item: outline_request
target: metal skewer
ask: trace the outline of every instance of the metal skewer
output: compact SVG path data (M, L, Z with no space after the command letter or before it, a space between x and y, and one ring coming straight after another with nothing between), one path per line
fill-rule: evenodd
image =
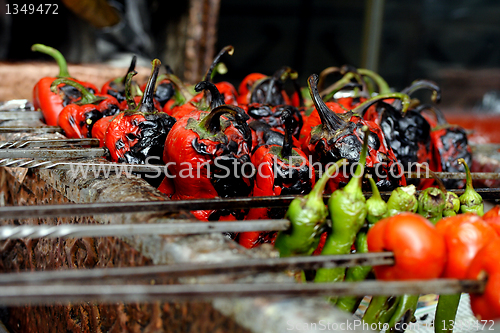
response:
M14 126L0 126L0 133L34 133L32 132L39 133L61 133L63 132L62 128L61 128L57 126L44 126L34 127Z
M293 199L302 196L292 195L282 195L278 196L249 197L198 199L171 201L135 201L113 202L77 203L50 205L16 206L6 206L0 207L0 218L8 219L11 218L37 218L52 217L75 216L89 216L103 214L114 214L148 212L176 212L184 210L202 210L223 209L272 207L287 207ZM500 188L479 188L475 190L481 195L484 200L500 199ZM392 192L389 191L381 192L382 199L387 200ZM449 191L461 195L465 190L463 189L454 189ZM331 195L324 195L325 203ZM371 192L364 192L366 197L371 196Z
M93 162L83 161L76 161L70 162L66 159L62 159L61 161L56 160L34 159L27 158L11 159L7 158L5 159L0 159L0 167L11 167L65 170L74 172L74 176L83 176L82 171L95 177L102 173L107 174L120 173L124 172L129 173L150 173L161 174L165 172L165 166L149 164L143 164L111 163L105 160Z
M480 293L484 290L485 282L473 280L462 280L440 279L440 280L396 281L391 282L373 281L330 283L267 283L205 284L163 285L136 285L132 284L118 285L70 285L0 286L0 304L6 306L29 304L36 305L43 305L67 303L95 302L104 303L125 302L142 302L221 298L234 297L294 297L336 295L340 296L391 295L416 294L455 294L464 292L469 293Z
M62 147L70 145L85 146L99 146L99 140L91 138L85 138L83 139L60 139L38 140L23 140L7 142L0 142L0 149L15 149L41 147Z
M12 239L35 238L68 238L120 236L149 235L174 235L230 232L263 231L273 230L274 231L287 230L290 226L290 222L285 219L270 219L268 220L249 220L222 222L194 222L190 220L165 220L165 223L138 224L73 224L51 225L30 225L8 226L0 226L0 240Z
M43 116L42 112L36 111L23 111L19 112L11 111L0 111L0 120L42 120Z
M71 148L47 149L40 148L40 149L35 148L19 149L0 149L0 158L68 158L101 157L107 155L108 151L106 148L102 147L103 148L77 148L79 149Z
M131 267L105 268L58 270L12 273L0 273L0 285L12 284L23 285L44 284L95 283L102 283L107 280L125 280L129 282L148 281L162 277L175 278L190 276L190 277L221 274L238 273L279 272L292 269L310 269L358 266L367 266L390 265L394 264L393 252L380 252L376 253L312 256L304 256L281 258L263 258L206 263L181 263L166 265Z

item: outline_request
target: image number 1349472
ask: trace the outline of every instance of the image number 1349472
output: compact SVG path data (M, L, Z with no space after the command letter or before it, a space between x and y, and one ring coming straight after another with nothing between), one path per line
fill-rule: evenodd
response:
M18 4L12 3L14 4L6 4L5 14L10 15L57 15L58 13L58 4Z

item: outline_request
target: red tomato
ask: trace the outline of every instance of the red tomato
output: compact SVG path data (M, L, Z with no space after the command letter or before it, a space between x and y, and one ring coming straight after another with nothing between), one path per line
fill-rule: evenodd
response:
M496 205L482 216L483 220L487 220L491 218L495 218L500 217L500 205Z
M466 275L468 279L488 279L483 294L471 294L471 307L474 314L479 320L491 320L500 319L500 239L496 239L485 246L479 251L472 261Z
M375 252L392 251L394 254L395 264L391 266L386 265L382 266L375 266L374 271L377 279L388 280L432 279L438 277L442 274L446 261L446 246L443 238L437 231L433 224L418 214L410 213L401 213L401 214L386 218L381 220L370 229L367 236L368 246L370 252Z
M471 261L476 255L479 250L493 240L499 238L494 229L485 221L475 214L467 213L445 218L439 221L436 225L436 229L444 238L448 253L446 266L442 276L448 278L464 279Z

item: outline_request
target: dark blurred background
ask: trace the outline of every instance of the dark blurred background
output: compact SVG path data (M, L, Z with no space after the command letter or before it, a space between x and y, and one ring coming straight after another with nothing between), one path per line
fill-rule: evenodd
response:
M47 56L30 52L30 46L35 43L43 43L59 49L71 63L105 63L115 66L127 66L132 54L138 54L146 67L155 56L170 65L179 76L192 83L200 79L214 55L225 45L234 45L235 55L222 58L230 71L221 78L236 84L246 75L252 72L271 74L281 66L287 65L297 70L304 85L308 76L330 66L352 65L377 70L395 89L400 90L418 78L432 79L441 84L443 91L443 104L465 107L474 107L481 103L484 95L494 102L500 87L500 2L492 0L418 0L411 1L383 0L352 1L346 0L251 0L192 0L186 1L136 0L76 0L55 1L59 6L57 15L5 14L6 8L17 4L21 9L23 2L0 0L3 13L0 17L0 61L47 60ZM74 8L74 3L110 5L117 11L120 23L110 27L97 27L92 15L85 17Z

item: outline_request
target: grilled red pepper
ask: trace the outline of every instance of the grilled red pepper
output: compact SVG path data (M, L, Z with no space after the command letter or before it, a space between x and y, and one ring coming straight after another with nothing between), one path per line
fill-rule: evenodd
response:
M344 158L348 160L350 164L358 162L361 150L362 142L361 129L365 126L369 127L369 144L366 165L368 173L372 175L379 188L389 190L406 183L405 178L401 171L396 158L391 148L387 144L381 129L375 123L367 121L356 114L382 99L391 98L400 98L407 101L407 95L396 94L386 94L375 97L361 104L351 112L343 114L332 113L320 96L316 84L319 77L314 74L309 77L308 83L311 95L322 122L322 124L314 128L311 132L307 147L314 160L326 165ZM331 179L329 191L333 191L338 188L340 183L348 183L348 172L344 172Z
M271 76L265 76L264 74L254 73L247 75L239 85L237 103L241 106L255 103L271 105L275 106L284 104L289 105L293 105L290 97L285 91L284 86L287 79L294 81L297 79L297 72L286 66L284 66L278 70Z
M170 132L165 142L163 157L175 187L175 192L172 196L172 200L199 198L249 196L253 186L252 172L244 167L250 168L251 133L247 123L248 117L241 108L230 105L225 105L222 96L218 94L216 86L207 81L202 81L195 86L196 92L209 88L212 96L212 108L210 112L199 110L179 119ZM241 219L246 215L244 211L224 210L193 211L193 214L200 220Z
M81 84L94 93L98 91L97 87L91 83L80 81L70 77L68 70L66 61L61 53L56 49L40 44L34 44L32 47L32 51L38 51L52 56L56 61L59 67L59 73L57 77L45 77L39 80L35 85L33 89L33 104L35 109L39 109L42 111L46 124L52 126L56 126L58 121L59 114L65 106L77 100L81 97L78 90L71 86L63 85L59 87L57 92L53 92L51 89L52 82L57 78L66 77Z
M449 124L446 120L441 110L430 104L422 104L416 108L429 122L432 126L430 135L433 151L434 171L443 172L461 172L462 169L457 160L463 158L468 165L472 165L472 154L465 129L460 126ZM465 188L465 180L444 179L443 182L447 188ZM426 111L431 113L432 119Z
M101 87L101 94L106 94L110 95L114 97L121 103L126 100L125 87L127 77L128 73L133 72L135 69L137 58L138 57L134 55L128 68L125 76L116 78L108 81ZM138 84L134 81L132 81L130 89L134 89L134 95L142 96L142 92L141 92Z
M291 194L308 194L312 189L315 182L315 176L314 171L306 156L299 148L293 147L293 133L294 123L293 113L295 108L291 106L283 112L282 117L286 127L283 145L261 145L252 153L251 161L257 169L254 181L254 187L252 192L252 196L271 196ZM263 243L273 243L277 232L244 232L239 234L238 239L238 243L248 248L252 248ZM249 212L245 219L264 219L283 218L287 209L277 208L252 208Z
M477 279L487 281L483 294L470 294L471 302L471 307L474 314L479 320L496 320L500 318L500 267L498 263L500 262L500 240L496 239L481 249L476 255L472 261L467 272L466 279Z
M113 118L109 124L104 137L104 143L110 152L111 160L117 162L124 162L136 164L143 164L147 162L152 164L161 163L161 157L163 153L163 144L168 133L175 122L174 118L164 113L157 110L153 98L155 85L161 63L158 59L152 61L153 68L145 92L138 106L134 109L121 112Z
M64 84L76 88L80 93L82 97L77 101L64 107L58 118L58 124L64 131L67 137L72 138L82 138L91 137L92 128L95 123L104 116L111 116L116 114L120 111L118 101L112 96L108 95L94 94L86 90L84 86L74 81L64 78L60 78L53 81L51 88L53 91L57 91L57 85Z

